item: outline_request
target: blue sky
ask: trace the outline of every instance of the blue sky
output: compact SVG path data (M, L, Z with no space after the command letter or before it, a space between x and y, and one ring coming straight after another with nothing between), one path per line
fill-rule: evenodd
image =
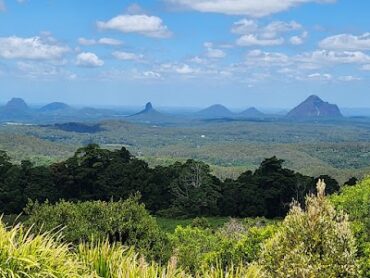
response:
M0 103L4 102L13 96L22 97L30 103L44 103L52 101L62 101L74 104L97 105L140 105L148 101L160 106L194 106L198 107L219 103L238 108L253 106L289 108L311 94L316 94L343 107L370 107L370 16L370 1L354 0L145 0L138 1L104 0L0 0Z

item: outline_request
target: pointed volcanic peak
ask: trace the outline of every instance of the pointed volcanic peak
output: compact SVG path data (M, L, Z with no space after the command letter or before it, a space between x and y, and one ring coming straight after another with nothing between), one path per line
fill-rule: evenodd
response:
M328 103L324 101L319 97L315 95L311 95L304 101L288 113L287 116L292 119L328 119L343 118L342 114L337 105Z
M172 122L173 120L173 116L169 115L167 115L156 110L153 106L151 102L148 102L143 110L137 113L127 117L128 120L143 122L150 123L161 123Z
M265 116L266 115L254 107L251 107L247 109L238 114L239 117L250 118L261 118Z
M71 108L70 106L64 103L60 102L54 102L46 105L39 109L41 110L38 111L43 112L53 112L66 110L70 110Z
M145 108L141 111L133 115L132 115L128 117L133 117L143 115L148 115L161 114L161 113L157 111L157 110L153 108L153 106L151 102L148 102L145 106Z
M234 116L234 115L229 109L224 106L219 104L215 104L200 111L196 113L196 116L202 118L210 119L221 118L229 118Z

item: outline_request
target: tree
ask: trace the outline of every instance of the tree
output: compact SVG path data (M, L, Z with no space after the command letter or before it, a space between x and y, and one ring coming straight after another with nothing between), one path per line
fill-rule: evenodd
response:
M208 165L202 162L198 162L193 160L189 160L181 166L177 164L178 170L178 177L173 180L171 184L172 201L171 212L179 216L186 216L217 215L218 211L218 201L220 197L220 189L221 183L217 178L210 174L210 169Z

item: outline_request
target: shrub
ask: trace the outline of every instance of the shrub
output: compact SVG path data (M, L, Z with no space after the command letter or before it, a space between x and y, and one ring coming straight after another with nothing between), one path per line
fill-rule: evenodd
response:
M343 187L339 194L334 195L330 199L331 201L338 210L342 210L348 213L351 223L351 227L357 240L358 246L358 255L360 259L361 270L364 277L370 277L370 176L354 186L347 186Z
M207 229L211 228L211 225L207 219L208 218L202 217L198 217L194 218L191 224L191 227L199 228L203 229Z
M346 215L336 213L333 207L325 198L325 183L320 180L317 185L317 196L308 196L306 199L306 211L303 211L296 203L291 209L278 232L270 239L266 241L262 250L259 263L266 271L269 276L277 277L359 277L358 268L356 262L356 250L354 237L349 227L349 223Z
M232 219L216 232L208 229L203 229L188 227L184 228L180 226L176 228L175 232L170 236L176 257L180 266L192 273L203 270L210 267L219 268L226 270L232 268L236 265L243 264L248 264L257 258L260 251L262 242L271 236L276 230L275 226L270 225L263 227L251 227L247 230L240 221Z
M170 248L168 240L165 234L161 231L154 218L151 217L143 205L138 204L138 198L134 197L123 201L112 202L92 201L74 203L63 201L53 205L47 203L40 205L36 203L28 207L30 217L27 223L34 226L37 230L42 232L63 228L63 237L65 241L76 243L108 239L112 242L119 242L128 246L134 246L136 251L144 255L149 259L154 259L160 261L166 261L170 255Z

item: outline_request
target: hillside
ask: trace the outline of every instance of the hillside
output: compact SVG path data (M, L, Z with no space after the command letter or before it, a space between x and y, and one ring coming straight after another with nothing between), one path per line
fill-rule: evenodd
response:
M247 109L238 114L239 117L248 118L262 118L266 116L266 115L254 107L251 107Z
M225 118L229 118L234 117L234 115L229 109L224 106L220 104L215 104L200 111L195 114L196 117L207 119Z

